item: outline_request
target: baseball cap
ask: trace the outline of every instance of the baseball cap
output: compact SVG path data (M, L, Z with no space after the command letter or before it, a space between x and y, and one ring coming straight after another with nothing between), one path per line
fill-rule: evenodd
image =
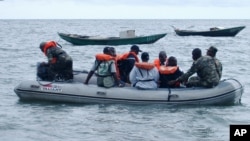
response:
M142 52L142 50L140 50L140 48L136 45L132 45L131 47L131 51L132 50L139 52Z

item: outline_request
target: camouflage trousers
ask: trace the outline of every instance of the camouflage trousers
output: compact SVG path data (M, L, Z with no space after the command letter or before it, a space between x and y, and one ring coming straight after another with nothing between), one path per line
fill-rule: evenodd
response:
M192 78L191 76L186 84L187 87L202 87L211 88L216 86L219 84L216 82L211 82L213 83L206 81L202 80L198 77L197 76L193 76Z

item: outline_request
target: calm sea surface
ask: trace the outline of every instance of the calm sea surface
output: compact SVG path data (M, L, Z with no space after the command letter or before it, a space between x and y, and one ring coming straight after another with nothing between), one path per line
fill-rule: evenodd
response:
M76 141L145 141L174 141L178 140L203 141L212 141L217 140L224 141L229 140L229 125L234 124L250 124L250 71L248 70L250 67L249 53L250 49L250 20L0 20L0 89L0 140L3 141L57 141L61 140ZM137 35L145 35L157 33L168 33L168 35L154 44L144 45L140 45L141 50L149 52L151 61L157 57L160 50L165 50L168 56L176 56L180 67L185 71L192 65L191 51L195 48L201 48L204 55L209 46L214 45L219 49L217 56L223 63L223 79L230 78L237 78L245 87L245 91L243 95L241 104L232 106L194 106L194 107L154 105L141 106L127 105L102 105L100 104L78 105L63 103L54 103L40 102L42 103L21 102L13 90L22 80L35 79L36 69L36 63L47 60L38 47L41 41L54 40L59 42L63 47L72 57L74 61L74 69L81 70L90 70L96 53L101 52L104 46L74 46L59 38L57 32L75 33L85 35L118 36L121 30L135 29ZM235 37L223 37L219 38L203 37L182 37L176 36L170 25L185 29L196 29L205 30L213 26L221 26L228 27L245 25L247 27ZM116 46L117 53L123 53L129 51L130 45Z

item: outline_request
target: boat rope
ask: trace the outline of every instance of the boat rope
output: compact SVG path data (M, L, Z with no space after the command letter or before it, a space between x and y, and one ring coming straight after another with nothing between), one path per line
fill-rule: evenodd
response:
M38 78L37 77L37 81L39 85L43 86L47 86L53 84L55 82L67 82L65 83L70 82L74 81L72 79L68 80L55 80L55 79L52 81L48 83L44 84L40 81L44 81L42 80ZM78 75L82 73L88 73L88 71L86 70L79 71L75 70L73 71L73 75Z
M73 71L73 75L77 75L82 73L86 74L87 73L88 75L88 71L86 70L79 71L75 70Z
M62 44L61 46L57 41L56 43L59 48L62 48Z
M47 86L53 84L55 81L50 82L46 84L42 84L40 80L37 80L38 84L42 86Z
M50 82L45 84L41 83L42 80L37 80L38 84L42 86L47 86L52 84L56 82L61 82L68 83L73 81L73 79L69 79L71 80L64 80L58 81L54 80Z
M242 87L240 88L244 87L237 79L233 78L226 78L228 79L224 79L220 81L232 80L236 81L238 83L240 83L238 84Z
M44 84L40 82L44 80L38 79L37 80L38 84L42 86L47 86L53 84L55 82L65 82L66 83L71 82L74 80L72 79L67 80L59 79L52 79L54 80L50 82L45 84ZM56 78L58 75L58 74L54 77Z

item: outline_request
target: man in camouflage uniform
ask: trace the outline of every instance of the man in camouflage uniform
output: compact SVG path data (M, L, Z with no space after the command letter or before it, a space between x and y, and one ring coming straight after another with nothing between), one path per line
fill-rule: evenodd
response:
M207 55L212 57L215 63L217 72L219 74L219 78L221 79L222 73L222 65L220 61L215 57L217 52L218 51L216 47L211 46L208 50L207 48Z
M184 74L175 80L168 83L172 84L178 82L186 82L186 86L189 87L202 87L211 88L219 84L219 80L220 80L218 73L217 73L215 64L213 58L210 56L201 56L201 50L198 48L197 48L192 51L192 57L194 61L190 69ZM189 77L195 73L197 73L197 76L194 76L190 78Z

